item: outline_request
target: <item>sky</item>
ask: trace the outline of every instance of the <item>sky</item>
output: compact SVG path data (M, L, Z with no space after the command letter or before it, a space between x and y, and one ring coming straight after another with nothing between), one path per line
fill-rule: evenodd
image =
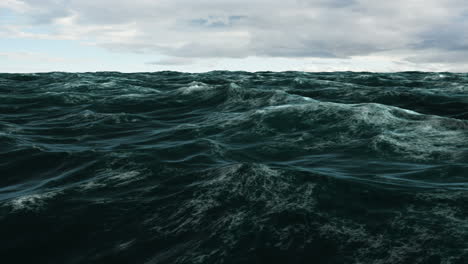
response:
M203 72L215 70L276 71L365 71L384 72L407 71L443 71L468 72L468 2L464 0L397 0L387 1L365 0L147 0L0 0L0 72L37 72L60 71L76 72L101 71L146 72L167 70L189 72Z

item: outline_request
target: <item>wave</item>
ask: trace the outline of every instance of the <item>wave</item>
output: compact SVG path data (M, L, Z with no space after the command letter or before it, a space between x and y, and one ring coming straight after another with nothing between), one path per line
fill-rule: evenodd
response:
M467 217L468 123L468 74L411 72L393 73L375 73L237 72L216 71L199 74L168 72L126 74L117 72L77 73L0 74L0 234L0 255L17 262L62 263L250 263L277 262L300 263L312 260L322 263L465 263L468 237Z

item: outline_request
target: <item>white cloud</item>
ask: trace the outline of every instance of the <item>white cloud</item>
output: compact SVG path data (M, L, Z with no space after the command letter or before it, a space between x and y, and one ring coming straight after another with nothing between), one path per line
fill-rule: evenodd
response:
M3 0L1 1L0 2L0 8L5 8L10 9L17 12L25 12L29 10L29 6L23 2L18 0Z
M19 51L15 52L0 52L0 57L8 58L8 59L31 62L36 62L45 63L43 62L52 63L71 63L91 61L89 58L74 59L66 58L58 56L55 56L48 54L37 52L22 51Z
M147 62L148 65L158 65L169 66L186 65L194 63L194 60L190 58L178 57L169 57L171 58L166 58L156 61Z

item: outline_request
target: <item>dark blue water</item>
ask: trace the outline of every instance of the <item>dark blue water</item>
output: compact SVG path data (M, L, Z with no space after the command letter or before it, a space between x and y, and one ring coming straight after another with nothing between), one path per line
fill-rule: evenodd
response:
M89 73L0 74L0 257L2 263L446 263L468 263L468 74L407 72L387 74L339 72L334 73L274 72L215 72L197 74L169 72L127 74L111 72Z

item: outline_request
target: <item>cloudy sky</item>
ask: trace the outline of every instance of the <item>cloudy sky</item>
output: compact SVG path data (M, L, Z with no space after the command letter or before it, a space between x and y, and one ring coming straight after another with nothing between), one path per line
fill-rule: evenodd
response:
M378 71L382 72L411 70L434 71L468 71L468 2L464 0L398 0L386 1L364 0L138 0L0 0L0 72L87 71L120 71L127 72L173 70L191 72L200 72L214 70L281 71L286 70L319 71L349 70L356 71Z

